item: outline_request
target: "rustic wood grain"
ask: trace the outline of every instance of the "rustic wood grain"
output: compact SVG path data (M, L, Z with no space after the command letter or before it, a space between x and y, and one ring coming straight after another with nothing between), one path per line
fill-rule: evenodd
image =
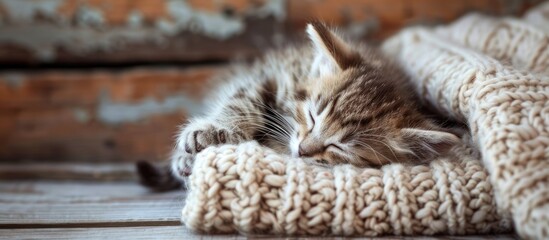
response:
M191 68L161 67L147 67L120 69L113 71L109 69L21 71L0 72L0 162L44 161L101 162L113 162L145 160L164 160L168 158L173 145L174 135L178 128L194 110L200 109L202 100L212 86L209 79L224 68L223 66L211 65ZM110 115L120 114L123 118L115 121L105 118L101 111L114 105L124 108ZM171 104L170 109L155 112L164 104ZM131 114L142 114L141 118L133 118ZM172 103L174 99L178 101L176 106Z
M171 199L184 196L184 192L173 191L171 192L153 193L148 189L139 185L134 182L93 182L71 181L23 180L11 180L0 183L0 202L7 203L85 203L115 201L129 201L137 199L140 200L163 199Z
M182 226L166 226L154 227L127 227L93 228L59 228L37 229L0 229L0 239L4 240L21 239L34 239L38 240L45 239L114 239L187 239L214 239L226 238L224 237L204 237L191 233ZM233 239L243 239L243 237L236 237Z
M146 97L161 99L176 94L183 94L192 99L200 100L211 86L208 81L211 77L223 69L224 65L202 65L191 67L180 66L162 67L132 67L115 69L103 68L66 70L62 69L30 70L18 70L0 71L0 110L34 110L49 107L71 107L85 106L97 104L101 96L115 102L130 102L140 100Z
M127 226L175 226L180 225L180 211L184 203L184 191L176 191L162 194L149 192L133 183L56 183L8 182L0 185L0 228L27 228L76 227L104 227Z
M377 31L371 36L377 39L382 39L394 33L401 28L412 25L423 24L429 25L446 23L458 18L468 12L475 11L495 15L519 15L526 9L537 2L518 1L513 4L503 1L481 0L445 1L427 0L417 0L413 1L401 0L374 1L354 0L334 0L330 1L320 0L312 0L310 1L288 1L288 21L297 29L301 28L312 19L320 19L333 25L337 26L356 25L362 23L367 23L373 21L377 23Z
M21 45L0 42L0 66L46 66L50 65L61 66L65 65L69 66L122 65L148 64L153 63L183 64L197 62L211 62L241 59L250 59L260 55L269 49L274 49L282 45L291 43L295 39L302 35L302 30L289 34L283 24L271 18L263 19L250 18L245 20L248 30L231 38L223 40L215 39L200 35L184 32L172 37L168 37L159 44L152 42L137 42L125 43L123 47L106 51L92 51L84 54L63 49L58 49L55 54L55 59L45 61L38 58L33 52Z
M314 20L321 20L354 33L360 32L360 37L369 34L378 40L405 26L422 23L427 24L446 23L470 11L479 11L491 14L519 14L540 0L527 1L471 0L446 2L435 0L420 0L416 1L396 0L377 1L343 0L286 1L281 10L283 18L260 13L260 8L271 3L278 4L279 0L231 0L209 1L187 0L186 3L196 11L201 11L230 19L241 19L244 27L241 32L222 39L186 31L181 32L173 36L167 36L162 42L149 39L122 41L113 47L83 53L62 45L53 50L53 57L42 59L22 43L14 42L0 42L0 63L9 64L38 64L43 63L93 65L99 63L174 62L183 62L225 60L237 57L252 57L262 53L267 48L275 47L293 40L302 35L304 23ZM154 28L159 22L171 19L167 6L166 1L150 0L131 1L127 0L63 0L53 16L60 16L76 23L82 9L95 9L101 11L103 23L96 34L110 31L117 32L122 28L126 31L137 30L128 26L128 20L132 14L139 13L142 23L138 30ZM28 19L18 19L12 16L11 12L0 4L0 17L5 17L8 26L29 26ZM30 24L35 31L44 31L53 25L50 16L35 16ZM76 24L63 24L59 30L64 33L85 28Z
M7 180L35 179L50 180L81 180L92 181L137 180L137 176L135 172L135 167L133 163L125 164L101 164L57 163L51 162L49 163L18 164L0 163L0 179Z
M202 235L191 232L187 229L181 226L162 226L158 227L127 227L105 228L63 228L41 229L0 229L0 239L82 239L206 239L233 239L237 240L246 239L295 239L292 237L259 236L221 235ZM519 239L512 235L474 235L472 236L429 236L407 237L392 236L372 238L352 238L355 239L373 239L396 240L467 240L471 239L488 240L498 239L507 240ZM339 239L348 239L343 237L323 237L322 239L334 240ZM299 237L299 239L307 240L320 239L316 237Z
M170 200L144 200L122 201L114 201L91 203L36 203L32 204L24 203L3 203L1 207L3 209L0 213L0 228L66 227L103 227L126 226L175 226L180 224L180 213L183 203L183 199L178 197Z
M152 0L119 0L115 1L105 0L61 0L59 6L51 13L34 16L18 17L17 10L11 10L0 2L0 17L8 24L0 26L0 34L9 34L1 30L14 26L27 34L34 32L43 32L42 35L48 34L48 30L53 29L60 35L67 35L80 30L92 35L106 35L121 32L131 32L130 37L112 40L107 44L100 44L94 50L80 51L73 49L72 41L55 47L49 57L44 59L31 48L20 42L0 41L0 64L24 64L31 65L43 63L59 63L75 65L89 65L111 63L167 62L182 62L224 60L236 57L248 57L260 54L266 48L277 45L283 35L287 35L284 31L284 22L277 20L270 14L262 14L259 9L270 2L281 2L277 0L258 1L254 0L226 0L203 3L208 1L183 1L194 11L204 12L206 17L211 17L207 24L219 24L220 18L241 22L244 26L240 32L236 32L229 37L214 37L194 31L183 31L174 33L160 34L159 29L160 22L165 23L173 19L168 6L170 1ZM77 24L82 18L84 10L91 10L100 12L99 24ZM140 20L138 26L131 26L129 19L137 13ZM58 24L59 18L65 19L62 24ZM40 38L40 34L32 36ZM29 0L19 0L29 2Z

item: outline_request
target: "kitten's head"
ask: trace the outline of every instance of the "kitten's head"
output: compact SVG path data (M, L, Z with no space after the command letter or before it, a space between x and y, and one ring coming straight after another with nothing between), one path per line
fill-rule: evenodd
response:
M373 51L366 49L358 50L348 44L321 23L308 24L307 32L313 44L314 58L311 68L311 86L307 89L308 97L298 105L295 117L297 124L290 141L290 150L294 156L312 159L321 164L330 164L349 163L359 166L375 166L395 162L414 162L430 159L445 152L459 140L456 136L437 127L420 112L413 98L414 94L399 81L404 77L399 70Z

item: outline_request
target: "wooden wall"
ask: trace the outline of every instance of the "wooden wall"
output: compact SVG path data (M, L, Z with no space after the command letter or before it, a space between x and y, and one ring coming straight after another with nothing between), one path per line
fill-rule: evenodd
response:
M125 162L142 159L159 160L166 158L172 146L175 131L186 118L200 111L202 98L209 88L208 78L221 69L231 59L252 58L270 48L285 45L302 38L303 27L308 21L319 19L338 27L352 36L366 40L379 41L405 26L420 24L434 25L449 22L468 12L477 11L495 15L519 15L539 1L517 0L291 0L114 0L0 0L0 162L46 161Z

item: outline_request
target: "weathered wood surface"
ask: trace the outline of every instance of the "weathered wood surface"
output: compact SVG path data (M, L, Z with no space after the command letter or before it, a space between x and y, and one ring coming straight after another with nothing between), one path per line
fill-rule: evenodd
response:
M74 180L97 181L106 181L137 180L137 176L135 172L135 167L133 163L109 164L104 164L90 163L86 164L82 163L60 163L51 162L47 163L16 164L4 163L0 163L0 180L18 180L29 179L52 180L64 180L69 179Z
M0 228L73 227L102 227L125 226L175 226L180 225L180 213L184 200L184 191L178 191L163 193L152 193L134 183L52 183L30 182L9 182L0 184Z
M0 227L5 228L60 227L87 227L140 226L151 226L180 225L180 219L179 213L182 206L182 198L175 198L170 200L155 199L147 200L129 200L83 203L3 203L2 206L5 212L0 213Z
M433 24L449 22L469 11L479 11L491 14L519 14L540 0L529 1L471 0L456 1L420 0L410 1L404 0L365 1L357 0L311 0L307 1L263 0L223 0L217 1L179 0L59 0L53 1L5 0L0 3L0 63L11 64L59 63L74 64L157 62L221 60L237 57L249 57L262 53L265 49L289 42L302 34L304 23L314 20L321 20L336 26L356 37L372 36L378 39L393 33L401 27L421 23Z
M25 239L47 240L48 239L104 239L112 240L121 239L142 239L146 240L153 239L176 239L180 240L195 239L227 239L227 236L205 237L191 233L190 231L181 226L152 226L148 227L120 227L98 228L58 228L36 229L0 229L0 239L4 240ZM232 239L246 239L243 237L235 237Z
M101 162L111 162L167 159L172 148L174 135L179 125L183 123L188 116L201 111L201 101L211 87L208 79L220 70L221 66L203 66L191 68L142 67L117 70L97 69L64 71L58 70L0 72L0 162L44 161Z
M0 28L0 63L57 63L80 64L175 61L194 61L224 59L236 56L248 56L257 54L265 48L273 45L283 35L284 1L279 0L257 1L246 1L146 0L61 0L53 1L7 0L0 2L0 19L4 20Z
M107 182L71 181L65 178L65 181L33 180L3 181L0 185L0 192L3 193L0 197L0 201L4 203L86 203L95 203L100 202L102 203L114 200L123 201L162 199L167 200L171 200L175 197L179 197L184 198L185 191L177 192L154 193L134 182Z
M43 229L0 229L0 239L34 239L38 240L45 239L136 239L202 239L206 240L213 239L232 239L236 240L251 239L295 239L292 237L257 236L221 235L201 235L193 233L183 227L175 226L169 226L165 227L140 227L108 228L65 228ZM494 240L498 239L505 240L512 240L519 239L511 235L495 235L491 236L446 236L424 237L390 237L368 238L351 238L354 239L372 239L395 240L470 240L474 239L485 240ZM348 239L341 237L325 237L321 239L333 240ZM297 239L309 240L320 239L316 237L300 237Z

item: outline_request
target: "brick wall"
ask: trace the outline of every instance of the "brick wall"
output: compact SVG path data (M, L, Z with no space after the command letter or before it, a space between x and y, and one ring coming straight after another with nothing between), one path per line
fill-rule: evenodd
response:
M159 160L166 157L172 145L175 130L187 117L201 111L200 103L209 88L208 78L224 67L226 61L237 58L251 58L270 48L290 43L302 37L303 28L307 21L319 19L339 28L356 38L379 41L403 27L418 24L435 24L446 23L470 11L478 11L496 15L518 15L539 1L503 0L466 0L460 1L410 0L227 0L213 1L191 0L0 0L0 161L84 161L91 162L112 161Z

